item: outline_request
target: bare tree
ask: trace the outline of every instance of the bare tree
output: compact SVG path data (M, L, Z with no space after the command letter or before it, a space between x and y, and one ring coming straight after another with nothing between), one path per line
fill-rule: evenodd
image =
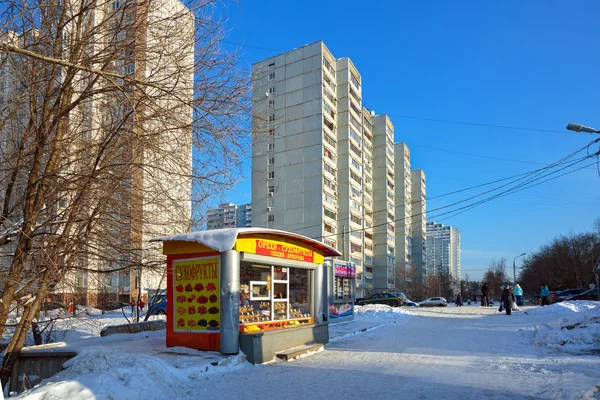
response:
M501 293L501 287L509 281L508 277L506 273L506 260L503 256L499 261L493 260L488 269L485 273L483 281L487 283L488 285L489 294L488 297L491 298Z
M244 153L249 146L249 75L236 67L239 53L225 51L221 46L225 33L223 22L215 17L216 1L202 0L185 2L162 0L6 0L0 10L0 227L0 278L3 284L0 308L0 334L4 332L11 306L19 294L32 294L16 327L2 363L2 378L4 383L33 323L38 318L42 303L49 295L75 293L80 286L87 289L86 301L96 302L105 290L115 296L121 293L139 301L144 287L159 285L165 263L157 248L148 244L149 238L188 231L208 198L236 182Z

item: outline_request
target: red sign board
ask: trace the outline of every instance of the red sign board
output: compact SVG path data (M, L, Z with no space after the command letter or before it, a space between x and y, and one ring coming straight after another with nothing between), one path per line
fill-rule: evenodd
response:
M299 261L310 262L314 262L314 251L297 246L282 242L270 240L256 240L256 254Z

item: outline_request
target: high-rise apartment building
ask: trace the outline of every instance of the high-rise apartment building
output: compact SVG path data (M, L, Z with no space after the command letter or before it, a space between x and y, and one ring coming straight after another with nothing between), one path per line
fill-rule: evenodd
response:
M252 227L252 207L251 203L242 205L238 205L231 203L224 203L219 205L219 208L208 210L207 215L207 230L227 228Z
M161 246L148 241L153 238L189 231L191 216L192 135L194 66L194 17L184 4L177 0L163 0L151 2L113 0L90 5L82 14L83 23L64 26L61 52L71 61L81 52L85 64L120 77L98 78L98 74L80 70L69 77L73 99L73 109L69 111L65 154L60 162L67 165L58 172L59 179L85 171L88 162L97 161L99 170L114 175L114 191L93 192L94 184L83 200L90 207L81 214L95 213L94 207L101 208L106 218L95 224L77 258L78 268L73 268L54 290L60 295L74 294L74 289L83 297L77 300L93 303L110 299L129 300L166 284ZM4 55L0 55L0 106L19 96L24 97L23 118L31 118L27 107L31 88L42 87L46 82L23 82L32 86L26 91L16 84L18 79L12 63L1 62ZM48 219L54 218L73 202L71 189L59 187L56 204L48 204ZM25 41L38 40L36 35L10 33L11 42L19 46ZM17 119L15 124L22 128L10 130L12 142L25 132L24 125ZM58 75L52 79L58 89L68 68L64 67ZM23 57L9 54L8 58L29 68ZM94 154L86 158L86 151L93 152L100 148L108 154ZM44 21L53 30L51 18ZM2 130L0 136L3 143L6 131ZM44 40L53 40L51 31ZM50 48L43 42L39 49ZM131 84L126 80L144 83ZM108 150L115 143L116 150Z
M401 286L404 290L412 278L410 272L412 264L413 240L412 233L412 216L413 212L412 201L412 187L410 157L410 151L406 144L401 142L395 144L395 182L396 216L395 228L396 238L396 278L401 284Z
M427 232L426 225L427 221L426 216L426 182L425 173L420 169L411 169L412 195L412 262L412 267L414 271L414 279L422 283L425 277L429 272L426 268L426 264Z
M426 257L427 271L430 273L438 273L439 271L448 272L454 279L459 280L461 275L460 256L460 231L451 226L447 226L431 221L426 224L427 245L426 250Z
M349 58L336 59L323 43L320 41L264 60L253 65L253 128L255 133L252 148L252 196L253 226L283 229L317 239L340 250L346 259L355 263L357 271L357 296L363 296L367 290L388 290L396 287L395 260L394 127L386 115L375 116L362 106L362 77Z

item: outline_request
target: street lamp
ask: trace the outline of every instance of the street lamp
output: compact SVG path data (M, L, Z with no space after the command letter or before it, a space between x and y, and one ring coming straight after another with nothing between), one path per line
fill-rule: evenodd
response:
M516 286L516 266L515 262L517 258L521 257L526 255L526 253L523 253L517 256L513 259L513 286Z
M600 133L600 130L596 130L596 129L591 127L585 126L581 124L571 122L565 127L569 130L577 132L594 133Z

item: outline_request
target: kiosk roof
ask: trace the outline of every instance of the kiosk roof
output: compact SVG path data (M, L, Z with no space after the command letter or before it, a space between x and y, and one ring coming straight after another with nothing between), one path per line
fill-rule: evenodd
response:
M233 249L237 239L241 237L251 237L261 235L272 235L280 238L294 240L314 248L320 252L326 257L341 256L342 254L334 248L323 243L305 236L285 231L265 228L251 227L247 228L231 228L201 231L165 237L161 237L150 240L152 242L178 241L191 242L196 242L218 251L223 252Z

